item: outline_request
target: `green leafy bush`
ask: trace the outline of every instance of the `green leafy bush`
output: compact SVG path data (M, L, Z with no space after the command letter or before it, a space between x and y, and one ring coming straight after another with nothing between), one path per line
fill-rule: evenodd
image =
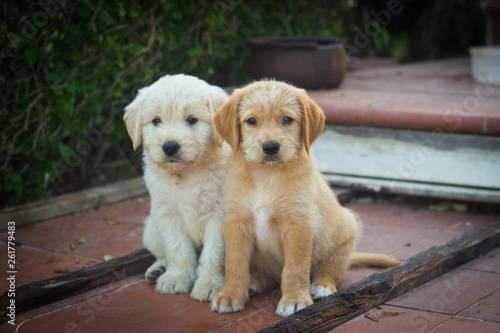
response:
M182 73L192 74L216 84L224 85L245 83L247 76L244 65L249 55L247 37L289 35L308 36L349 36L353 34L357 15L353 2L307 1L258 2L235 0L197 1L157 1L124 3L119 1L50 0L37 2L8 0L2 4L2 19L0 25L1 61L0 84L1 89L0 120L2 127L0 145L0 169L3 175L0 192L2 206L48 197L65 191L77 189L139 174L139 163L130 161L131 147L122 119L123 109L134 97L138 89L153 82L165 74Z

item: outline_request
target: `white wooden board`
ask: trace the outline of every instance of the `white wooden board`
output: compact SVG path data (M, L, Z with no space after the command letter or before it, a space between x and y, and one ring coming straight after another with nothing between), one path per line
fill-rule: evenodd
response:
M491 199L495 197L494 193L500 190L500 138L447 133L441 133L335 126L328 126L313 146L312 150L315 157L317 169L325 175L330 175L330 180L336 179L338 184L347 185L351 182L368 185L374 189L384 187L394 189L396 183L400 187L409 190L412 184L422 192L424 187L433 188L445 196L448 190L451 197L453 193L469 196L480 190Z

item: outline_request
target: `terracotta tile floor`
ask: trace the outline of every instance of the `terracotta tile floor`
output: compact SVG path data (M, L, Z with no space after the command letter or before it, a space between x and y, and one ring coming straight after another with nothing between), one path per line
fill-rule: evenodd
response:
M408 64L388 67L372 68L349 72L339 89L310 92L310 96L324 109L328 123L337 124L399 128L432 131L436 129L461 133L500 135L500 89L495 85L478 83L472 80L470 58L458 58Z
M281 295L279 289L252 297L243 312L232 314L219 314L211 312L208 305L194 301L187 295L166 296L155 293L153 286L144 282L141 274L16 316L17 332L151 332L155 331L184 332L254 332L281 320L273 313ZM378 322L373 321L361 315L337 328L331 332L472 332L500 331L500 248L491 252L424 285L369 312ZM105 255L124 256L142 247L142 223L148 212L151 201L147 198L126 201L99 209L20 228L16 231L18 268L17 280L19 285L55 276L56 272L71 271L102 261ZM497 216L480 214L430 211L426 207L403 203L393 204L382 204L354 202L346 205L358 213L364 222L364 235L359 245L358 250L388 253L403 259L448 240L467 231L498 220ZM380 270L373 268L365 268L349 272L338 287L343 288ZM0 248L6 254L6 233L0 233ZM0 326L1 331L14 332L16 328L3 322ZM7 290L6 280L2 278L0 284L1 290ZM0 270L7 271L6 263L1 261Z

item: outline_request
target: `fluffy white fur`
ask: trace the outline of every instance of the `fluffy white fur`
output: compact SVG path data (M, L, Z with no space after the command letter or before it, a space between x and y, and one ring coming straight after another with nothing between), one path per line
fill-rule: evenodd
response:
M149 282L156 283L156 291L163 294L171 294L191 292L191 297L199 301L210 301L211 295L221 289L224 279L224 244L222 223L224 212L222 197L222 188L225 162L230 150L214 129L213 116L216 110L227 100L228 96L221 88L212 86L201 80L191 76L182 75L164 76L149 87L141 89L132 103L126 107L124 118L128 132L133 142L134 150L143 145L144 178L151 196L151 207L150 214L146 220L143 240L145 246L158 260L146 271L146 278ZM179 149L177 153L168 155L163 147L166 142L178 143Z

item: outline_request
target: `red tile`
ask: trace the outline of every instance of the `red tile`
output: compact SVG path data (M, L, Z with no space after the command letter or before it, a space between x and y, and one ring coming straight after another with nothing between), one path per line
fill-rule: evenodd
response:
M16 232L16 238L21 244L48 250L53 251L61 250L70 246L82 238L86 240L95 240L134 228L142 227L144 219L148 214L149 208L149 200L144 200L141 203L136 200L130 200L118 204L101 208L102 209L72 215L20 228Z
M18 326L22 326L17 332L24 332L23 323L27 322L36 317L40 316L44 316L52 312L56 313L65 307L76 306L87 299L89 299L108 292L122 288L126 286L140 282L144 282L137 276L113 282L100 288L94 289L60 301L26 312L16 314L16 326L6 325L5 324L6 332L13 332ZM44 331L50 332L50 329L44 327ZM61 331L65 331L64 327ZM51 330L57 332L58 330Z
M417 228L399 228L388 225L365 225L363 235L358 244L357 251L364 252L387 253L395 252L398 258L405 259L406 257L394 251L404 247L406 246L404 245L413 243L431 236L435 232L431 229Z
M491 215L484 215L468 213L446 212L436 212L421 208L416 210L413 206L406 204L371 204L351 203L346 206L357 213L363 223L363 235L359 242L357 251L388 253L398 258L403 259L416 254L431 247L450 240L469 230L497 221L498 217Z
M315 94L309 93L312 98L321 108L324 112L326 117L326 123L331 124L365 126L370 126L372 122L372 108L369 106L349 105L350 94L347 90L339 94L337 91L330 91L327 96L315 97Z
M41 256L45 255L50 252L42 250L32 248L28 248L21 245L16 245L15 244L14 249L16 260L16 264L24 263L25 261ZM0 253L4 253L7 254L8 248L7 244L0 243ZM0 260L0 265L6 264L6 260Z
M483 133L483 123L486 117L486 114L471 114L466 117L459 114L447 113L452 111L444 110L438 113L424 109L410 109L403 111L395 106L394 109L375 109L373 112L373 124L380 127L388 127L431 131L440 129L446 131L464 133L475 133L479 134Z
M103 259L106 254L114 258L127 255L143 247L143 242L142 238L143 234L143 228L132 227L122 232L113 234L105 234L107 236L96 239L87 239L85 244L81 244L77 245L73 248L66 247L60 251L62 253L78 255L99 259Z
M43 253L32 258L23 260L18 258L16 264L17 268L16 281L16 285L19 286L30 283L50 278L61 275L62 273L74 271L98 263L100 260L73 255L69 255L50 253ZM7 271L6 261L4 269L4 262L2 261L0 268L3 271ZM4 280L2 279L0 287L4 284ZM0 290L5 290L2 287Z
M492 114L487 117L485 129L485 134L500 136L500 115L498 114Z
M500 248L498 248L485 254L481 257L474 260L464 265L463 268L467 268L472 269L493 272L500 273Z
M378 126L425 130L433 130L438 128L448 131L466 133L488 133L492 134L500 132L500 112L498 108L499 93L494 89L487 89L472 80L468 60L464 61L447 60L437 65L433 63L420 63L389 68L369 69L349 72L340 89L311 92L311 96L325 111L328 121L335 123L365 125L369 124Z
M142 202L134 200L96 210L19 229L18 232L27 245L58 249L65 253L50 253L19 246L18 255L22 268L28 273L23 278L34 279L37 275L50 274L54 270L53 266L68 265L60 268L70 270L74 268L74 259L84 257L85 260L100 259L106 254L118 256L127 254L142 246L142 223L149 210L149 197ZM422 209L416 210L408 204L392 204L382 205L353 203L348 205L360 215L365 225L365 232L358 248L365 251L385 253L392 252L401 259L417 251L476 227L496 221L498 217L465 213L439 213ZM260 329L282 318L273 315L280 297L279 288L270 293L252 297L246 310L239 314L223 315L213 314L224 319L216 325L212 317L206 322L214 324L209 329L217 329L224 326L226 331L233 329L245 330ZM55 318L55 322L64 323L66 317L81 326L77 320L78 314L68 314L67 309L74 309L84 299L116 289L111 285L19 315L19 322L57 309L61 309L39 318ZM170 304L169 311L174 311L176 302L185 308L189 318L190 304L194 304L193 311L202 311L197 302L193 301L186 295L170 297L155 294L153 285L146 285L141 291L131 292L131 298L147 295L155 299L160 296L162 300L153 300L154 305L166 300ZM481 299L491 283L488 275L465 279L467 283L475 279L476 296L466 295L459 295L456 300L465 304L460 310ZM115 321L119 322L131 315L123 308L115 308L113 304L107 312L100 310L99 315L106 313L107 326L103 324L103 329L110 330ZM338 287L343 288L380 270L376 268L365 268L348 272ZM85 244L77 245L73 251L69 251L67 246L79 238L79 232L87 230ZM471 269L485 269L496 264L496 260L492 258L490 263L482 266L471 264L469 272L482 273ZM158 323L162 323L162 317L153 311L150 316ZM431 296L425 295L419 299L424 303L434 300ZM406 241L411 243L410 252L404 253ZM20 333L31 325L29 321L21 327ZM421 317L414 317L413 321L422 324ZM90 330L99 331L102 326L92 326ZM188 320L180 318L178 322L188 325ZM162 327L167 329L171 323L165 323ZM60 243L65 244L61 250ZM451 296L445 292L444 297ZM175 297L181 297L181 302ZM89 300L89 306L94 306ZM459 289L462 294L467 293ZM462 282L461 275L458 281Z
M488 322L477 320L461 318L454 318L451 320L446 322L438 327L431 332L434 333L444 333L467 332L494 333L499 332L500 328L500 323L496 323Z
M374 268L370 267L368 268L361 268L353 270L348 271L339 284L337 289L339 290L349 286L357 282L366 278L372 274L382 271L384 269L378 268Z
M16 276L16 285L19 286L26 283L27 281L31 282L31 279L24 274L28 270L32 269L34 265L33 261L48 254L46 251L38 251L40 250L26 248L22 246L15 246L14 251L10 251L15 255L14 261L15 268L11 269L7 266L12 263L5 260L0 260L0 272L14 271L18 271L18 274ZM7 282L4 276L7 273L2 273L0 281L0 292L3 293L3 291L7 290ZM7 259L8 250L8 246L0 243L0 253Z
M275 314L277 304L279 301L279 297L272 301L269 299L259 297L258 299L251 299L248 305L256 311L241 319L228 324L221 328L214 331L219 333L226 332L256 332L284 319L283 318ZM279 292L275 294L278 295Z
M329 105L329 102L325 101L326 102L320 102L320 107L324 110L325 116L325 120L327 124L342 125L367 126L372 126L372 114L373 110L370 108L348 107L344 107L340 109L334 106Z
M313 92L309 94L325 112L328 123L365 126L372 125L383 127L400 128L431 131L437 129L454 132L482 134L485 120L488 116L496 111L495 100L488 100L471 107L467 103L475 102L469 96L457 94L442 95L407 91L387 91L373 87L367 90L361 90L352 85L344 86L340 89ZM496 127L496 123L492 121L492 129ZM381 82L376 83L380 87Z
M494 291L498 288L499 274L458 268L419 287L399 297L388 302L388 304L413 308L448 314L456 314Z
M444 230L452 227L457 230L466 231L491 223L498 222L498 216L465 212L466 213L452 212L437 212L429 210L425 207L421 207L408 204L365 204L356 202L345 205L359 214L364 225L371 224L384 224L399 227L406 227L431 228L437 230ZM457 226L458 222L462 224Z
M413 241L409 242L403 247L390 254L398 258L407 258L417 254L428 249L433 246L442 245L463 234L464 233L459 231L453 230L445 230L447 231L442 231L431 234L429 236Z
M83 332L151 332L155 331L196 332L207 332L240 320L271 305L270 293L265 293L251 299L244 311L231 314L219 314L211 311L208 303L200 303L191 299L188 295L160 295L154 291L154 286L141 281L85 301L33 319L22 323L20 333L39 332L41 327L46 331L63 331L69 327L73 329L79 329Z
M369 316L377 320L377 322L365 317L364 314L357 317L345 323L330 331L332 333L356 333L360 332L381 333L407 333L426 332L436 326L445 321L450 317L445 315L391 306L381 306L380 309L373 309L368 312Z
M500 291L496 291L495 293L487 297L479 302L468 309L460 313L460 317L465 317L476 318L495 321L500 322ZM499 279L500 281L500 274Z

